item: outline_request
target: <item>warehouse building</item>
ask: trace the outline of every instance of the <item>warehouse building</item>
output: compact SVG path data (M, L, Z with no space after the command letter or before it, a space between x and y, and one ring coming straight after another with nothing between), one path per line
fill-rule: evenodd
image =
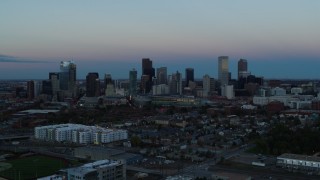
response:
M320 172L320 157L314 156L301 155L295 154L290 154L286 153L277 157L277 166L280 167L284 168L290 171L312 172L316 173L314 174L319 174Z

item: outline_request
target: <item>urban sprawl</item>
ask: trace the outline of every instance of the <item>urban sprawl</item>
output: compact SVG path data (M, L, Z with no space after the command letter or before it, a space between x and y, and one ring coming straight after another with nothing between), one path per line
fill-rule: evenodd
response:
M177 71L169 74L166 67L154 68L152 60L148 58L142 58L141 78L136 69L128 70L128 79L113 79L111 74L106 73L102 78L97 72L89 72L84 80L77 79L77 64L73 61L61 61L59 72L49 72L49 78L45 80L0 80L0 178L11 179L129 179L291 179L318 179L320 174L320 87L319 80L265 79L261 74L257 75L251 74L248 68L249 61L240 58L237 65L237 74L233 77L229 70L229 56L218 56L218 77L214 78L204 73L202 78L195 78L194 73L195 69L191 67L186 68L184 73Z

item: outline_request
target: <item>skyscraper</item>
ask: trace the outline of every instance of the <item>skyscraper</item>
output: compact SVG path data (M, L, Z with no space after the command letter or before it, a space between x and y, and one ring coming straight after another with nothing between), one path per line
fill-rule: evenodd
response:
M170 94L177 94L181 95L182 93L182 81L181 72L180 74L177 70L177 72L171 75L169 79L169 84Z
M194 81L194 69L192 68L186 68L185 73L186 79L185 77L186 81L186 87L189 87L189 81L195 82Z
M154 76L154 72L152 64L152 61L148 58L143 58L142 61L142 74L145 75L149 75Z
M242 77L246 77L248 73L248 67L247 60L245 59L240 59L238 62L238 79L240 79Z
M52 73L49 73L49 79L51 82L52 91L52 95L57 95L57 93L60 89L59 84L59 73L54 72L50 72Z
M115 94L115 89L114 80L113 82L111 74L105 74L104 80L105 88L105 96L114 96Z
M152 62L149 58L146 58L142 59L142 68L141 85L141 91L144 93L149 93L151 89L152 85L152 80L155 75L155 71L153 67L152 66Z
M52 82L49 80L45 80L43 81L42 82L42 92L43 94L52 95Z
M86 77L86 96L89 97L96 97L100 95L100 85L99 74L95 72L90 72L92 73L88 73L88 75Z
M137 94L137 71L134 69L132 69L129 73L129 95L134 96Z
M224 85L228 85L229 79L229 73L228 60L228 56L222 56L218 57L218 78L222 86Z
M105 87L109 84L114 84L112 78L111 74L105 74L104 81Z
M33 81L28 81L27 84L27 96L29 100L35 99L34 98L35 92L35 82Z
M74 97L76 94L76 63L75 65L74 61L61 61L60 66L59 80L60 84L60 90L63 90L66 97Z
M157 68L157 74L156 72L157 76L156 74L157 81L158 86L160 84L167 84L167 67L159 67L161 68Z
M213 92L215 88L215 82L214 78L212 78L208 75L207 74L203 76L203 88L204 96L207 96L211 93L209 92Z
M150 87L150 76L148 75L142 75L141 78L140 87L141 93L145 94L150 92L151 89L149 89Z

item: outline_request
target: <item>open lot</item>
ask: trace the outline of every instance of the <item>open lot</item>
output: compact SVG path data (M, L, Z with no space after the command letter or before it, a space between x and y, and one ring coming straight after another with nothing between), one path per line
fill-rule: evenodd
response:
M38 177L41 177L46 176L52 174L62 168L64 168L67 166L67 162L64 160L46 156L40 155L34 155L32 156L19 158L11 160L5 161L7 165L11 164L11 167L0 172L0 177L2 177L10 179L34 179Z

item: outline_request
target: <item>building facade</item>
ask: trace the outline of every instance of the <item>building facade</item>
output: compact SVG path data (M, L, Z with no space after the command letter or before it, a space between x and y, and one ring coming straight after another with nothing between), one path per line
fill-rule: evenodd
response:
M189 82L191 82L189 81L194 82L194 69L192 68L186 68L185 72L186 86L187 87L189 87Z
M59 80L60 90L62 90L63 91L65 96L68 97L75 97L76 95L76 64L73 62L75 61L61 61L60 66Z
M144 93L149 93L151 90L153 83L152 81L154 76L155 76L155 71L152 65L152 61L148 58L143 58L142 61L142 70L141 83L143 79L144 85L141 89L143 94Z
M122 161L108 160L100 160L92 163L85 164L79 167L78 167L67 169L68 179L71 180L83 180L87 179L104 180L125 180L126 178L126 166Z
M224 85L222 86L221 87L221 95L227 97L227 99L233 99L234 97L234 89L233 85Z
M169 88L170 94L182 95L182 79L181 72L180 74L177 70L177 72L172 74L169 78Z
M240 59L238 62L238 79L240 79L242 77L246 77L247 74L248 76L248 64L246 59Z
M33 98L34 100L35 94L35 81L28 81L27 84L27 95L28 99L32 100Z
M49 80L51 81L52 93L53 96L57 96L59 91L60 91L60 84L59 77L59 73L54 72L50 72L52 73L49 73Z
M134 69L132 69L129 73L129 95L132 96L136 96L137 94L137 71Z
M89 72L87 76L86 77L86 96L89 97L95 97L100 96L100 85L99 74L94 72L90 73Z
M223 87L223 85L228 85L229 79L229 69L228 58L229 60L228 56L222 56L218 57L218 79Z
M157 71L156 76L157 80L155 81L157 81L157 85L163 84L167 84L167 67L159 67L161 68L157 68Z
M211 95L209 94L215 90L215 82L214 78L212 78L208 75L207 74L203 76L203 96L205 97L209 95Z
M35 130L35 139L43 140L48 141L67 142L71 142L81 144L99 144L108 143L116 141L124 140L128 138L128 134L126 130L116 129L109 129L93 126L87 126L79 124L58 124L60 125L55 125L36 127Z
M310 172L314 172L315 174L319 174L320 172L320 157L314 156L301 155L297 154L292 154L286 153L277 157L277 166L280 167L281 167L290 171Z

